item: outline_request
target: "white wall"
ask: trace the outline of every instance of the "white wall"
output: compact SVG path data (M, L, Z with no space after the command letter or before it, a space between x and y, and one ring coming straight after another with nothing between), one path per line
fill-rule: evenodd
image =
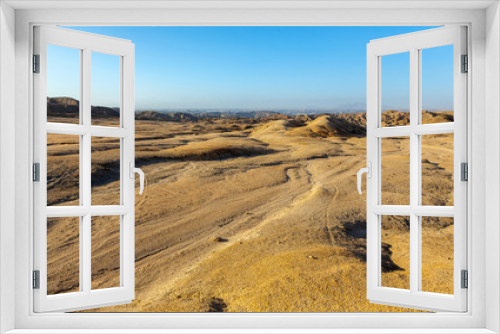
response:
M9 255L10 260L5 261L3 254L14 254L14 224L15 203L14 198L15 184L14 180L15 152L13 143L14 137L15 120L14 105L15 84L14 80L15 74L15 11L9 6L4 3L0 3L0 122L0 252L2 256L0 256L0 294L0 333L14 328L14 302L15 298L14 291L15 282L14 277L14 259Z
M486 216L492 223L486 225L486 256L497 261L487 261L486 272L486 305L486 328L500 333L500 287L493 278L500 276L500 265L499 261L500 247L498 240L500 233L500 153L498 149L492 149L492 147L498 148L500 144L500 117L499 113L500 103L500 19L499 4L497 3L487 8L486 19L486 118L486 132L488 140L486 144L486 173L488 181L486 185Z

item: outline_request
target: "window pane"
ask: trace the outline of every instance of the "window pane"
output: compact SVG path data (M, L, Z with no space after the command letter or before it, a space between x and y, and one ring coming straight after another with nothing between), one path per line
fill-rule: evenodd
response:
M425 135L421 136L422 151L422 205L443 206L454 206L454 134L440 134L438 135Z
M80 116L80 109L79 105L80 95L80 50L64 47L51 45L47 45L47 121L51 122L79 124Z
M454 45L443 46L421 50L421 86L422 91L421 95L422 103L422 124L453 122L454 118Z
M120 138L96 137L92 137L91 146L92 174L92 205L120 205L121 202L120 197Z
M410 141L409 137L395 137L391 138L381 138L381 190L382 194L381 201L381 205L410 205L410 199Z
M79 205L79 195L80 173L79 169L80 137L76 135L47 134L47 206L60 205L58 206L67 205L75 206Z
M79 240L80 217L64 217L62 218L47 218L47 294L50 295L79 291L79 251L80 247Z
M121 78L120 61L120 57L96 52L92 52L91 57L91 99L92 111L91 113L92 125L113 126L120 126L120 113L121 87L120 82Z
M91 228L91 254L92 278L91 289L100 289L120 286L120 236L121 216L101 216L99 217L92 217Z
M381 113L381 127L410 125L410 120L409 112L410 108L410 56L409 52L406 52L397 54L381 56Z
M403 289L410 289L410 220L409 216L381 216L381 273L381 286Z
M453 294L454 286L454 222L453 218L447 217L422 217L422 284L421 291L449 294Z

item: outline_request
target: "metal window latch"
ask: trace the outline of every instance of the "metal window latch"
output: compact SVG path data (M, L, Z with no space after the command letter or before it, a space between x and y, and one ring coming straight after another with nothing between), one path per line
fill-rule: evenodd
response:
M142 194L144 189L144 181L145 177L144 173L141 169L137 168L134 167L134 163L132 160L129 164L129 177L132 179L136 178L135 177L135 173L139 174L140 178L140 190L139 194L143 195Z
M468 181L468 164L466 163L461 163L461 181Z
M40 289L40 271L38 270L34 270L32 274L32 288L35 289Z
M360 169L357 174L357 187L359 194L362 194L361 185L361 178L363 173L367 173L367 178L370 179L372 175L372 173L371 162L367 162L367 167L363 168Z
M40 180L40 164L38 163L34 163L32 167L32 180L35 182L39 182Z
M466 270L461 270L461 288L463 289L467 289L468 287L468 271Z

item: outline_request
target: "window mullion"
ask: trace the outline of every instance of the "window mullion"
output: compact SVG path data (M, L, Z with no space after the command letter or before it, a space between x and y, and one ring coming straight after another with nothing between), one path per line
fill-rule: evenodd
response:
M79 245L79 291L82 292L86 286L84 284L84 260L83 256L85 249L83 245L83 238L81 238L85 235L84 226L85 226L84 221L85 221L84 216L79 216L79 235L81 239ZM82 206L86 204L84 196L83 186L85 182L85 179L82 167L83 167L83 161L82 152L84 152L83 137L84 136L80 136L79 145L79 168L80 172L79 179L79 198L80 200L79 205ZM80 78L82 78L80 82L80 86L79 97L81 103L79 105L79 124L82 125L83 123L83 100L82 102L84 88L83 84L84 68L84 54L83 50L80 50Z
M420 177L419 173L420 157L420 137L414 131L420 121L419 117L420 81L419 50L414 48L410 50L410 144L410 206L411 210L410 219L410 290L412 294L418 292L420 283L420 258L421 254L420 243L420 217L413 211L420 203Z
M82 287L81 290L90 294L91 288L91 216L90 212L91 200L91 133L88 132L82 136L82 144L80 166L81 174L83 179L81 185L82 197L83 206L88 209L87 214L82 219L82 236L80 256L81 276ZM91 123L91 103L90 99L91 95L91 50L87 48L83 50L82 83L82 93L81 97L82 103L82 122L85 127L90 127Z
M414 119L418 119L418 123L414 123L415 130L423 128L422 121L422 53L420 49L415 50L416 64L415 82L417 86L415 91L416 97L414 115ZM417 149L416 156L414 160L416 164L414 167L416 174L416 187L415 191L417 204L420 209L422 202L422 132L414 131ZM414 283L418 291L422 290L422 215L416 216L416 245L418 252L416 260L417 266L417 272L415 276L418 282ZM446 127L446 125L441 125L442 127Z

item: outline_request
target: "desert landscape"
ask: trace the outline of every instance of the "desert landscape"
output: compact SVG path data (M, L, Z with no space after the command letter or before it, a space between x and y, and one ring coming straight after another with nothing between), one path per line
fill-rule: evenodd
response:
M198 115L144 111L136 114L136 163L146 174L147 186L143 195L138 196L138 180L136 184L136 299L130 304L89 310L93 312L412 312L416 310L373 304L366 299L366 196L357 194L356 173L366 162L366 113L300 115L260 112L244 114ZM427 218L422 221L423 270L422 290L453 294L453 220L449 218ZM51 295L78 291L78 218L53 218L48 221L48 290ZM422 136L422 203L426 205L453 205L453 134ZM48 205L79 205L78 136L48 134ZM382 286L409 288L409 218L402 216L383 216L382 221ZM119 286L119 217L92 217L92 289ZM119 204L119 140L101 137L92 139L92 205ZM382 143L382 204L409 204L409 138L383 138ZM78 101L67 98L48 98L48 118L50 122L78 123ZM101 107L92 107L93 124L115 124L120 110ZM408 125L408 112L388 111L382 114L383 126ZM453 121L453 112L424 112L422 116L426 124Z

